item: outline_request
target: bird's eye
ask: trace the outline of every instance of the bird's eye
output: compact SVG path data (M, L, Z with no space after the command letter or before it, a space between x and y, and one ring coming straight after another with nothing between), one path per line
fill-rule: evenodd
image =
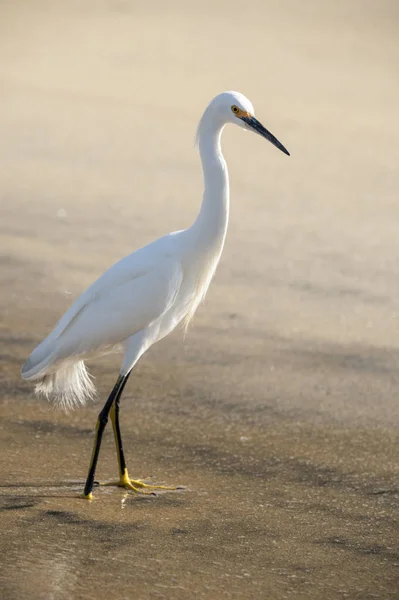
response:
M236 114L239 112L239 108L235 105L234 104L231 108L232 112Z

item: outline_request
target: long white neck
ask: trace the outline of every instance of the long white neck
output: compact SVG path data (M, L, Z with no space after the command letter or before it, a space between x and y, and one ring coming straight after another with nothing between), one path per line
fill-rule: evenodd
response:
M190 230L195 243L201 245L202 249L221 254L226 234L229 214L229 183L227 166L221 151L221 136L224 124L216 123L205 114L201 121L198 132L198 142L203 171L204 183L204 190L201 208L197 218Z

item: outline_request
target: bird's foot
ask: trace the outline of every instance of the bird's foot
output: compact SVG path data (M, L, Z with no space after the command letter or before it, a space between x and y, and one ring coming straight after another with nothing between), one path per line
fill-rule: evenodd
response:
M91 492L87 493L89 494L82 493L81 496L83 498L91 501L92 499L93 501L93 493Z
M150 491L144 491L148 489L153 490L166 490L173 491L181 488L175 486L171 486L155 485L148 484L141 480L136 480L129 477L127 469L126 468L118 481L102 483L101 485L110 486L116 486L124 488L138 493L151 495L155 493Z

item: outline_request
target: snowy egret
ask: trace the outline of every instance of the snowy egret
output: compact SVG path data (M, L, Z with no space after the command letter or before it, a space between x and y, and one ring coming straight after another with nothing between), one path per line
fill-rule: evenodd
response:
M99 355L120 344L124 351L124 359L115 385L98 417L91 461L83 495L91 500L97 462L104 430L110 416L113 427L119 467L119 480L114 484L136 491L160 486L150 486L139 480L130 479L125 460L119 423L119 405L121 395L134 365L150 346L170 333L181 322L188 323L205 295L221 255L227 230L229 209L229 183L227 167L221 151L221 135L225 124L233 123L246 130L253 131L265 138L288 156L288 151L255 117L253 106L247 98L238 92L224 92L215 97L207 107L198 125L197 138L203 171L204 187L202 205L195 221L188 229L171 233L136 251L110 268L82 294L62 317L53 330L34 350L22 368L22 378L36 382L35 393L43 394L50 400L66 408L84 404L94 394L94 388L83 359Z

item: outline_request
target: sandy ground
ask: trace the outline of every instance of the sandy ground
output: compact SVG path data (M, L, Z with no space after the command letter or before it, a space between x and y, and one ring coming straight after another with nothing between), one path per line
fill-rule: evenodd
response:
M0 182L1 436L0 440L1 598L39 600L124 598L227 599L260 598L386 599L399 597L398 497L399 353L399 256L398 225L399 153L398 2L385 0L221 2L48 1L2 2L0 9ZM238 89L250 97L260 118L293 154L290 160L261 139L231 128L225 132L224 147L231 174L232 202L231 223L224 255L208 296L185 339L180 331L156 346L140 361L122 402L122 423L129 468L135 475L188 486L188 490L141 498L113 488L99 489L92 504L78 497L86 474L100 401L68 416L49 409L18 376L21 363L78 294L114 261L162 233L187 226L195 217L201 197L201 174L193 140L197 120L210 97L225 89ZM120 358L115 355L92 365L102 402L115 381ZM108 480L117 474L111 432L107 432L97 476Z

